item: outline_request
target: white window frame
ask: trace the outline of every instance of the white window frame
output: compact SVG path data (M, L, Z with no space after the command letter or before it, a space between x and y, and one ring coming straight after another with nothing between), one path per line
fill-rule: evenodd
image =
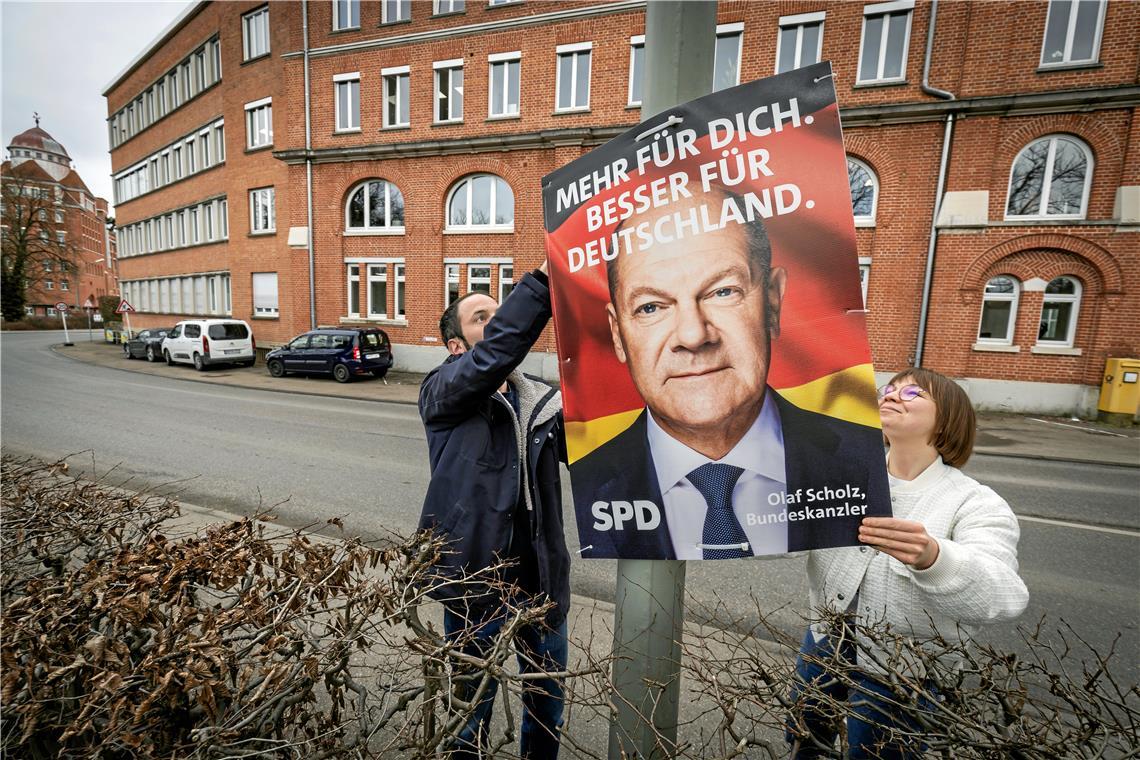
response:
M1107 0L1100 0L1094 39L1090 57L1086 59L1071 59L1072 49L1076 31L1077 14L1079 9L1079 4L1078 0L1073 0L1070 5L1069 14L1066 27L1066 39L1063 59L1059 61L1047 61L1045 57L1047 52L1046 44L1050 21L1053 13L1054 3L1049 1L1042 37L1040 64L1041 68L1062 68L1088 66L1098 63L1106 14Z
M1013 344L1015 333L1016 320L1022 287L1020 280L1012 275L1000 274L991 278L983 285L982 304L979 314L979 320L976 332L976 340L978 344L1005 346L1009 346ZM1006 329L1007 334L1006 338L981 337L981 328L984 323L987 303L1010 303L1010 309ZM1014 285L1013 293L990 293L986 291L990 283L999 278L1009 279Z
M450 91L454 89L453 82L453 72L458 69L463 76L464 60L460 58L433 62L433 124L449 124L462 123L464 107L466 79L459 87L459 115L455 117L454 98ZM448 105L449 109L448 118L440 120L441 80L446 71L448 92Z
M243 49L243 61L248 61L269 54L271 50L271 43L269 33L269 5L268 4L242 15Z
M909 40L912 30L915 0L894 0L894 1L865 6L863 10L863 16L857 65L857 84L880 84L906 81L909 50ZM887 78L879 75L884 69L889 37L889 17L901 13L907 13L906 29L902 49L902 57L899 76ZM880 16L884 17L883 32L880 38L880 46L876 70L872 77L865 77L865 72L861 71L866 33L867 19Z
M735 81L732 86L740 85L741 70L742 64L744 22L739 22L724 24L718 24L716 28L716 37L714 45L714 67L710 77L710 87L715 87L715 62L717 58L716 49L722 38L733 37L739 37L739 42L737 46L736 75Z
M592 41L560 45L556 47L556 68L555 113L585 112L590 110L591 85L593 56L592 55ZM589 54L589 61L585 93L585 103L581 105L575 104L574 96L577 90L577 56L582 54ZM559 108L560 94L562 87L561 59L565 56L571 57L570 74L570 105L564 108Z
M251 277L251 291L253 314L254 318L279 317L279 283L278 272L252 272ZM270 300L265 292L271 277L273 287L273 296ZM205 296L205 278L202 278L202 295ZM206 307L205 298L202 298L201 311L204 311ZM260 296L258 287L259 277L262 284L262 288ZM198 286L196 277L195 292L197 303Z
M813 64L822 60L822 42L824 34L826 12L820 11L779 17L778 23L777 46L774 73L782 73L779 68L783 50L783 31L790 29L795 29L796 39L795 51L793 57L793 70L803 67L803 42L804 30L806 26L819 24L819 32Z
M512 291L515 284L513 276L513 263L509 264L498 264L498 300L501 304L509 294L504 294L504 285L509 284L512 286Z
M396 320L406 320L406 264L403 262L395 262L393 266L395 274L395 288L393 294L393 318ZM401 310L401 301L404 301L404 308Z
M361 132L360 71L333 75L335 133ZM341 99L346 96L348 100L347 115L350 123L341 123ZM351 84L356 83L355 98L353 98ZM355 123L352 122L355 115Z
M863 308L867 310L867 298L872 261L872 257L868 256L864 257L862 255L858 260L859 264L860 278Z
M456 14L465 12L465 0L433 0L433 15L445 15ZM442 10L446 4L448 10ZM459 5L458 9L454 6Z
M381 0L382 17L381 24L390 24L410 21L412 17L412 5L411 0ZM397 10L397 18L389 18L389 5L394 2ZM403 11L406 6L407 16L404 18Z
M382 125L384 129L401 128L406 128L410 126L410 103L405 102L410 96L410 66L404 66L381 68L382 86L383 90L382 94L383 102ZM398 118L402 110L407 114L407 120L393 122L389 121L388 98L388 91L390 80L395 87L396 114ZM401 76L407 83L405 89L407 97L401 95L400 82Z
M387 319L388 279L388 263L369 263L364 265L366 269L366 313L368 319ZM380 304L380 311L374 309L372 290L372 284L384 282L385 303Z
M460 293L461 273L460 265L456 263L449 263L444 265L444 288L443 295L445 308L451 304L453 300L450 296L450 285L454 283L457 298L463 294Z
M642 104L642 99L634 100L635 65L636 55L636 51L640 49L642 53L642 69L644 69L645 63L644 52L645 54L645 35L634 35L629 38L630 51L629 68L629 80L627 90L627 106L640 108ZM642 80L642 88L644 88L644 71L641 72Z
M397 226L391 225L391 205L392 191L399 193L403 199L403 194L395 184L385 179L379 178L371 178L353 186L346 197L344 213L344 231L346 235L404 235L406 230L404 225ZM385 193L385 219L389 222L388 226L379 227L369 225L371 217L371 196L366 187L373 182L381 182L387 184L387 189ZM350 225L350 209L353 196L363 189L364 194L363 227L356 227ZM407 208L405 199L405 224Z
M1045 348L1073 348L1083 290L1083 285L1077 277L1070 275L1061 275L1054 278L1049 282L1064 279L1073 283L1075 292L1071 294L1049 294L1043 290L1043 296L1040 317L1038 321L1038 336L1040 332L1040 324L1044 317L1046 305L1050 303L1072 303L1073 305L1065 340L1048 340L1037 338L1036 345Z
M360 28L360 0L332 0L332 27L333 31L341 31ZM344 2L350 15L350 19L340 19L340 8L341 2ZM352 20L353 10L354 8L355 23L346 23Z
M346 312L346 315L351 318L360 318L360 295L359 291L360 277L360 264L347 264ZM352 311L353 299L353 293L356 293L356 311Z
M518 117L521 113L521 51L514 51L488 55L488 119L505 119ZM509 111L510 75L510 63L518 63L518 100L514 111ZM503 91L500 96L496 98L495 87L495 70L497 66L503 67ZM501 111L497 114L495 110L496 100L500 101Z
M493 266L488 263L467 263L467 279L468 289L467 293L476 292L472 283L486 284L486 293L489 297L492 291L491 286L492 280ZM472 272L477 268L487 270L487 276L476 278Z
M250 212L250 218L249 231L251 235L267 235L276 233L275 218L275 187L266 187L249 190ZM260 216L257 209L263 205L268 207L268 226L263 228L259 224Z
M868 174L872 181L873 191L872 207L869 215L854 215L854 207L853 210L854 227L876 227L877 207L881 188L877 173L865 162L860 159L851 156L847 156L847 161L856 164Z
M502 182L512 194L513 200L513 190L504 178L492 173L484 172L479 172L463 176L456 181L446 196L444 208L445 218L445 232L457 233L505 233L514 231L514 215L510 224L497 224L493 221L496 215L499 182ZM490 196L490 217L492 221L487 224L479 225L470 223L474 179L481 176L489 176L498 181L492 182ZM453 197L465 183L466 205L468 223L459 225L452 224L450 210Z
M268 97L245 104L244 109L246 116L247 140L246 147L250 150L272 146L274 137L273 132L272 105L272 97ZM254 123L264 112L266 121L265 128L266 142L255 142L254 137L262 132L262 126Z
M1082 219L1086 217L1091 187L1091 180L1094 169L1094 158L1091 150L1083 140L1074 135L1066 133L1056 133L1039 137L1032 140L1019 150L1010 166L1007 188L1004 220L1049 220ZM1049 196L1053 179L1053 172L1056 144L1059 139L1064 139L1077 145L1084 153L1086 161L1086 169L1079 212L1071 214L1051 214L1047 212ZM1046 140L1050 141L1043 176L1043 184L1037 212L1033 214L1011 214L1009 210L1010 196L1015 169L1023 154L1036 144Z

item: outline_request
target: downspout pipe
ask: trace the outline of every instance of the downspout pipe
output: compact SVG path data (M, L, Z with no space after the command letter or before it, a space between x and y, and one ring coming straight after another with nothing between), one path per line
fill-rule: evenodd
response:
M942 149L929 235L916 347L913 364L917 367L922 367L924 348L936 254L937 236L937 222L940 212L948 167L955 114L948 112L945 123ZM937 15L938 0L931 0L930 11L921 90L926 94L946 100L955 100L957 96L947 91L932 87L929 82Z
M313 202L311 108L310 57L308 14L308 0L301 0L303 35L304 105L306 168L306 192L307 232L306 237L308 260L308 275L310 310L310 329L315 329L317 325L315 297L315 259L313 237Z

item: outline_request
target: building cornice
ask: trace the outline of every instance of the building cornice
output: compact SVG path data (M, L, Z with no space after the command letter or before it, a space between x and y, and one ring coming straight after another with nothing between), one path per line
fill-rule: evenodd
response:
M958 116L1016 116L1140 107L1140 86L1118 87L956 100L864 106L839 109L844 128L939 121L952 112ZM596 147L635 126L625 124L594 127L570 128L442 140L382 143L359 146L316 149L308 153L303 149L275 150L274 157L288 164L299 164L310 158L314 163L333 163L354 161L555 148L565 146Z
M310 157L314 163L334 163L350 161L371 160L540 149L574 146L594 147L605 143L629 129L633 125L613 125L615 126L573 128L454 139L375 144L340 148L316 149L308 153L303 149L275 151L272 156L289 164L300 164Z
M647 0L618 0L614 2L580 7L572 7L556 11L493 21L364 40L321 47L311 48L309 54L311 58L378 49L423 42L429 42L493 32L498 32L585 18L642 10L646 7ZM299 58L305 54L302 50L282 54L283 59Z
M1140 107L1140 86L1124 86L972 98L876 105L841 108L840 115L844 127L860 127L892 124L940 121L950 113L960 117L997 116L1020 116Z

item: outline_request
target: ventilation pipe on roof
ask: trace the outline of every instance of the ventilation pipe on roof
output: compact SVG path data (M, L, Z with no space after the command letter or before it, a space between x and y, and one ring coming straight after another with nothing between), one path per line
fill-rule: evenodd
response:
M937 238L937 222L942 202L949 160L954 119L954 112L946 114L940 165L937 181L934 206L930 228L916 348L913 364L918 367L922 366L925 338L934 269ZM947 100L955 100L953 93L930 86L929 80L936 23L938 0L931 0L922 83L921 88L924 93Z
M308 0L301 1L303 33L304 81L304 114L305 126L307 230L306 239L308 259L310 314L310 330L317 327L315 297L315 270L313 232L313 203L311 121L310 62L309 30L308 25Z

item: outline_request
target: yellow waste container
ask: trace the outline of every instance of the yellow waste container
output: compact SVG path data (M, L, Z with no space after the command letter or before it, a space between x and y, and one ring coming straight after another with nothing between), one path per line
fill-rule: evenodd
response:
M1108 358L1106 365L1098 405L1098 418L1112 420L1124 423L1131 421L1140 408L1140 359L1122 358Z

